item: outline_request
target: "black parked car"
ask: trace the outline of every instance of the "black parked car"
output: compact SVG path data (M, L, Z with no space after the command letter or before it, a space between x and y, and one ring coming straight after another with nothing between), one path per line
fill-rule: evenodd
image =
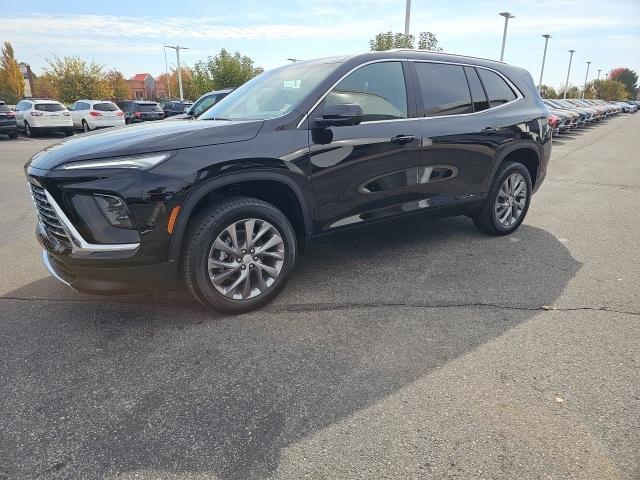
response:
M186 110L190 108L193 104L192 102L170 101L165 101L160 104L166 118L173 116L184 114Z
M8 135L12 139L16 139L18 135L17 123L14 111L7 105L3 102L0 101L0 134Z
M198 118L208 109L217 103L230 93L234 89L224 89L209 92L204 94L196 100L190 108L182 114L171 117L171 120L182 120Z
M313 245L420 219L468 214L482 231L495 236L514 232L526 216L531 196L544 180L551 151L551 127L532 78L525 70L494 61L452 55L405 50L299 62L264 73L243 85L195 121L186 122L159 122L72 139L38 153L24 166L39 213L38 239L44 247L44 261L53 275L78 290L92 293L174 287L181 279L199 302L223 311L237 313L259 307L275 297L286 283L300 254Z
M155 120L161 120L165 118L165 114L159 104L155 102L143 101L119 101L115 104L124 112L125 118L125 123L129 124Z

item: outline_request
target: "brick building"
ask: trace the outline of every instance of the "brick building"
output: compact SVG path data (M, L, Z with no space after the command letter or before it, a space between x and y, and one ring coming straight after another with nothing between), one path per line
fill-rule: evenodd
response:
M138 73L128 80L127 79L128 89L128 99L135 100L152 100L167 99L168 97L166 87L163 83L158 81L148 73Z

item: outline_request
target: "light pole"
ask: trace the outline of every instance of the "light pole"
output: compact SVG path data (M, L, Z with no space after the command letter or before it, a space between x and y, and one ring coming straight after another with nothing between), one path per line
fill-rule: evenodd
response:
M166 86L168 98L170 101L171 97L169 82L170 84L169 79L168 65L166 52L166 48L163 48L164 54L165 63L166 83L165 87Z
M568 85L570 72L571 68L572 58L575 51L576 50L569 50L570 54L570 58L568 70L566 79L564 92L563 97L565 100L567 96Z
M294 58L287 58L286 60L290 61L294 63L301 61L300 59Z
M549 34L544 34L541 36L545 38L545 43L543 56L541 69L539 83L538 88L540 92L540 90L542 83L544 69L546 57L548 42L549 38L553 37Z
M504 55L505 46L507 30L508 20L512 18L515 18L515 16L508 12L502 12L498 14L504 17L505 19L503 35L501 52L500 61L503 61Z
M587 69L586 71L584 84L581 98L584 99L586 91L588 75L591 61L587 61Z
M406 0L405 22L405 27L404 32L405 36L409 36L410 26L410 18L411 4L411 0Z
M608 80L608 78L609 74L607 72L605 75L606 80Z
M180 96L180 100L183 101L184 99L183 89L181 75L180 54L180 50L188 49L188 47L183 47L178 45L176 46L171 46L165 45L165 48L171 48L175 50L176 52L177 58L178 80Z
M597 81L598 80L599 80L601 69L598 69Z

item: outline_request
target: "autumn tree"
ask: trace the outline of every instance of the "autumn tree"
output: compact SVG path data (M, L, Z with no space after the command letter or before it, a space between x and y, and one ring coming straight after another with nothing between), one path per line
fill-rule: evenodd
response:
M48 74L54 79L54 83L59 93L59 100L70 103L82 98L94 99L109 98L114 97L114 92L105 75L102 65L92 62L88 63L77 56L65 57L62 58L55 56L51 58L47 58L47 65L44 70Z
M59 96L59 91L57 85L57 79L52 75L46 73L38 76L32 73L32 75L34 90L32 93L34 97L39 97L57 99Z
M558 99L558 95L556 91L553 87L544 84L540 86L540 94L542 98L554 99Z
M609 74L608 79L618 81L624 85L628 94L629 95L623 98L634 98L636 94L636 86L638 79L638 74L634 71L627 68L620 67L612 70Z
M208 57L206 61L199 61L194 65L193 72L193 89L200 95L212 90L227 88L236 88L264 71L262 67L255 67L253 59L237 51L233 54L229 53L226 49L222 49L215 57Z
M369 43L371 51L385 51L397 48L406 48L413 49L415 44L415 37L412 35L406 35L402 33L396 33L389 31L377 34ZM442 48L438 46L438 41L434 34L430 32L420 32L418 42L418 48L422 50L442 51Z
M112 92L112 97L118 99L127 98L128 94L128 84L122 73L120 71L111 69L105 75L105 79L109 86Z
M578 87L573 85L570 85L566 91L566 98L580 98L582 93L582 89ZM558 98L565 98L565 87L563 87L558 90L557 94Z
M9 42L5 42L0 53L0 96L6 103L16 103L24 96L24 79L18 63L15 58L13 48Z
M621 100L629 98L626 86L620 81L608 79L609 80L596 80L590 83L587 87L587 90L594 89L596 98L607 100Z

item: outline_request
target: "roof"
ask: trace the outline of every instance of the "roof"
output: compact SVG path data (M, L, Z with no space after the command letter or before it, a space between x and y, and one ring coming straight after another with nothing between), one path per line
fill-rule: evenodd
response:
M146 78L150 76L150 74L148 73L137 73L139 74L135 74L131 79L132 80L140 81L144 81Z

